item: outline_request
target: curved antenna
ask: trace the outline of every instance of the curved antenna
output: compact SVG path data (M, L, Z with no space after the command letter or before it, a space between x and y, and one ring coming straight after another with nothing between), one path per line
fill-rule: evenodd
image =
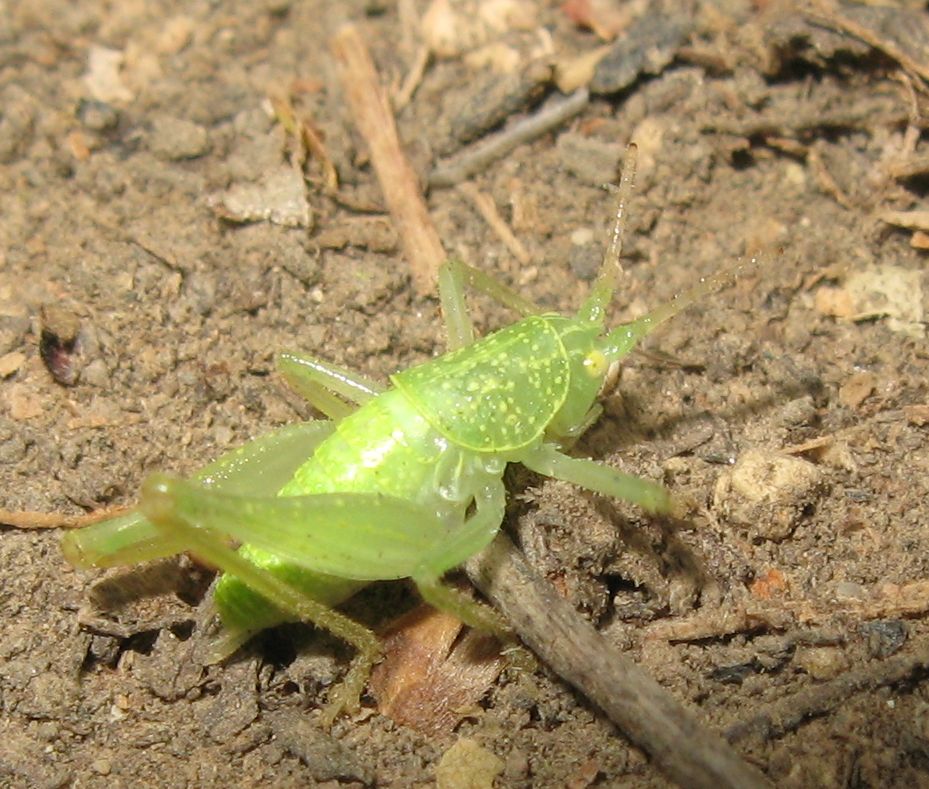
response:
M637 155L637 145L631 141L626 149L618 186L616 190L616 201L615 218L612 226L609 245L603 259L600 270L588 296L578 313L578 320L601 324L605 322L606 310L612 298L623 270L621 260L625 230L627 206L635 179Z

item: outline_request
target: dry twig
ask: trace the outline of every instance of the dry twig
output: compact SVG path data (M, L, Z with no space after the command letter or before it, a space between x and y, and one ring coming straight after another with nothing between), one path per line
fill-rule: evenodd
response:
M535 114L520 121L494 135L487 137L450 159L439 163L429 178L430 185L436 187L452 186L487 168L490 164L506 155L521 144L531 141L559 126L582 111L589 103L589 93L585 87L559 101L548 104Z
M127 513L131 508L127 506L118 506L106 508L81 515L70 516L59 513L46 513L30 511L16 511L0 510L0 524L21 529L30 529L80 528Z
M929 210L920 209L906 211L886 210L878 212L877 217L888 224L913 230L921 230L925 231L929 230Z
M868 596L861 599L832 600L828 598L753 602L726 607L701 610L690 616L653 624L645 628L641 635L648 640L689 641L717 638L758 629L784 630L802 625L833 625L839 617L850 617L862 621L883 618L923 615L929 611L929 580L918 580L901 585L886 583L873 588Z
M429 49L424 45L418 49L413 63L394 99L394 106L397 112L406 107L410 102L415 91L421 83L431 56Z
M307 118L298 119L296 112L289 97L272 96L270 99L273 110L278 121L289 135L295 138L301 147L301 167L309 154L319 162L323 175L323 184L327 194L334 194L338 188L338 173L326 149L322 135Z
M821 147L820 143L815 143L808 148L807 155L807 160L821 189L832 196L838 204L847 209L854 210L855 205L844 191L838 184L824 161L821 152Z
M887 162L885 166L886 171L889 176L896 179L902 179L911 178L917 176L922 176L929 173L929 155L923 154L906 157L903 156Z
M713 733L692 712L681 705L636 664L619 653L561 597L547 584L537 579L511 542L502 534L494 542L466 565L469 577L505 616L525 643L557 673L601 708L629 739L650 754L657 767L681 786L709 789L763 787L771 785L762 773L745 762L724 740Z
M420 295L433 293L438 269L446 257L438 234L429 216L416 175L401 147L392 111L363 38L355 25L347 24L331 40L332 49L341 66L341 78L348 102L358 128L370 149L372 162L410 267L415 288Z
M924 649L912 655L904 655L848 672L833 680L812 686L774 702L750 718L731 727L726 733L727 740L734 743L745 740L753 735L771 739L797 728L805 721L835 709L853 695L905 681L917 673L923 674L929 667L929 651Z
M459 183L457 188L463 195L469 199L487 223L517 260L524 265L531 261L531 257L523 244L516 236L497 210L493 200L489 195L479 190L470 182Z

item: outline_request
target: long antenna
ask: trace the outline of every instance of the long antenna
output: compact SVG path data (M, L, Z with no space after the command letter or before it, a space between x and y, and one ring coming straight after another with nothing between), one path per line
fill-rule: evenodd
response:
M578 315L579 319L597 323L604 323L606 310L612 298L620 277L624 272L621 260L625 230L627 206L635 180L637 156L637 145L631 142L626 148L619 183L616 189L616 202L615 217L611 231L609 244L596 280Z
M676 295L669 301L660 305L645 315L631 322L617 327L607 335L605 353L610 358L620 358L624 355L643 338L649 334L660 324L674 316L705 296L721 290L742 276L745 272L757 269L765 259L765 254L756 254L748 258L743 258L734 265L725 267L699 280L697 284Z
M627 207L635 181L637 165L637 143L631 142L627 147L623 161L619 185L616 191L616 205L614 222L611 230L610 243L602 265L600 276L604 275L612 269L616 277L624 273L622 262L623 241L626 227L626 213Z

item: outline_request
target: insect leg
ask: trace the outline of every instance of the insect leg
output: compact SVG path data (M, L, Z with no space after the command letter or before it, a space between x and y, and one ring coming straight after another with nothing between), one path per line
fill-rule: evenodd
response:
M362 405L384 390L380 385L346 368L291 351L285 351L276 355L276 367L291 388L303 397L312 405L331 419L337 421L353 411L338 395L357 405Z
M424 601L434 608L452 615L468 626L498 637L506 641L513 640L512 631L504 618L491 607L477 602L458 589L433 578L427 579L421 578L415 581L418 590Z
M506 640L512 640L512 634L506 622L494 609L476 602L457 589L442 583L441 578L449 570L456 567L488 545L496 535L504 518L505 500L505 491L501 481L488 485L476 500L476 512L463 525L459 527L434 551L425 557L412 577L423 599L432 606L455 616L467 625L498 636Z
M357 708L359 698L372 667L380 659L382 652L380 642L372 631L286 582L270 571L256 565L228 545L228 531L221 527L228 514L210 506L224 500L243 502L265 500L214 494L179 480L155 477L149 479L144 487L143 506L145 513L160 531L201 560L235 577L274 606L297 620L309 622L328 631L356 648L357 654L348 673L340 686L332 691L329 704L323 713L323 724L328 727L340 712ZM284 498L268 500L288 501Z
M357 654L343 682L332 691L330 700L323 713L323 723L327 728L341 712L357 709L360 696L374 664L380 659L382 652L380 642L372 631L341 613L315 600L289 585L270 572L256 566L225 545L221 535L191 527L178 520L173 520L167 528L179 531L187 542L189 551L202 560L219 568L224 572L232 574L279 609L290 614L296 619L308 622L325 629L355 647Z
M656 483L620 472L592 460L569 457L550 444L542 444L539 448L532 450L519 460L528 468L540 474L576 484L589 490L631 502L650 512L667 513L672 509L672 499L667 489Z
M472 288L484 293L504 305L513 309L524 317L542 312L537 306L503 283L480 270L458 260L450 259L441 267L438 278L440 299L448 337L448 349L453 350L471 344L474 340L473 326L468 313L465 296L466 288Z
M340 493L299 496L246 497L211 491L175 478L155 474L144 483L141 507L148 518L172 536L177 530L164 527L179 521L186 525L184 540L190 530L204 530L225 540L236 540L312 571L342 578L366 581L412 578L427 601L457 612L474 606L458 606L454 592L440 585L441 577L487 545L497 533L504 514L505 490L499 479L487 486L477 498L475 514L462 523L450 527L423 507L402 499L375 493ZM463 620L485 629L498 630L489 617L464 612Z
M228 541L243 543L311 571L359 581L391 580L413 576L425 556L431 555L449 542L449 529L435 514L407 500L376 493L329 493L289 496L242 496L213 491L175 477L155 473L143 485L140 509L155 525L179 519L193 528L201 528L223 536Z
M269 432L238 448L226 453L191 477L200 485L215 490L233 491L245 495L274 495L293 475L294 471L310 457L318 444L333 432L333 422L314 420L290 425ZM183 545L167 536L139 512L135 512L65 533L62 539L62 550L69 562L80 567L110 567L126 565L171 555L183 551Z

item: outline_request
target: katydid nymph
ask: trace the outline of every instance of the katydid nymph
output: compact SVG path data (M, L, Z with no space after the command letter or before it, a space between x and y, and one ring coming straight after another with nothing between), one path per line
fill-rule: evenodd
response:
M381 654L376 635L334 608L372 581L410 578L426 602L459 617L466 624L498 633L506 629L501 617L442 582L442 576L488 545L501 527L506 502L503 473L509 462L658 513L668 511L671 497L663 486L564 452L600 415L598 396L612 369L656 326L726 281L714 276L635 321L608 330L605 317L619 279L624 216L631 184L633 156L630 152L619 184L615 224L609 248L589 295L575 317L542 311L509 287L463 262L446 262L438 276L439 296L449 341L446 354L393 375L386 389L348 370L295 353L279 353L276 365L285 379L328 419L295 424L268 433L215 461L188 480L155 473L145 481L136 511L65 535L62 548L69 561L81 567L118 566L185 552L221 570L213 600L224 627L214 657L223 658L259 630L287 621L303 620L327 629L357 649L353 664L341 686L332 692L323 720L328 724L341 711L355 709L370 670ZM477 340L464 296L468 287L482 292L520 313L519 321Z

